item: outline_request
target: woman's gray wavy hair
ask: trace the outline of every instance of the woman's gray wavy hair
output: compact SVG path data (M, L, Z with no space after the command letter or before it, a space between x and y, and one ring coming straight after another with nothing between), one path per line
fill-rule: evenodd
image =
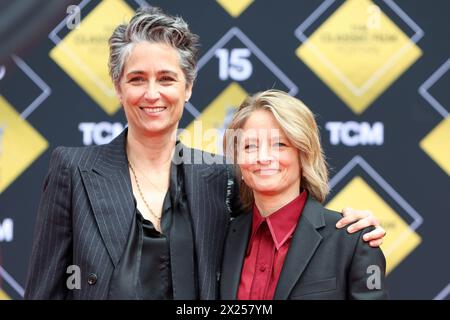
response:
M166 14L159 7L145 7L139 9L128 24L120 24L114 31L109 40L109 46L110 52L108 65L111 78L115 86L117 86L122 75L125 62L135 44L145 41L152 43L164 43L169 45L178 51L180 58L180 65L186 79L186 85L192 84L196 77L196 69L199 37L190 31L188 25L181 17L177 17Z

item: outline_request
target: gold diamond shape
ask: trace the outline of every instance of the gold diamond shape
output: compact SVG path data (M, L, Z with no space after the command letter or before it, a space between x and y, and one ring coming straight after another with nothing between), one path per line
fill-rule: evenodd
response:
M449 141L450 133L450 115L440 123L424 138L420 141L420 147L441 167L450 177L450 139Z
M27 121L23 120L13 107L0 95L0 124L3 133L0 136L0 194L27 168L33 163L35 159L43 153L48 147L48 143Z
M371 0L348 0L337 9L296 51L297 56L315 72L356 114L360 114L388 87L420 57L422 52L407 35L392 22L380 9L375 17L368 13L376 7ZM369 24L370 19L376 19L376 23Z
M217 1L229 14L235 18L239 16L242 12L246 10L247 8L254 0L217 0Z
M359 176L356 176L332 199L326 205L330 210L340 211L346 207L350 207L362 209L369 209L379 218L382 225L387 232L386 236L381 247L386 258L387 265L386 268L386 275L390 272L414 250L421 242L421 237L409 227L407 223Z
M116 96L113 85L110 79L107 66L109 53L108 44L108 40L111 35L114 28L119 24L129 20L133 14L133 10L122 0L110 0L106 1L101 1L81 22L78 28L72 31L56 46L50 51L50 56L80 87L111 116L119 110L120 104Z
M247 92L237 83L233 82L225 89L208 105L197 119L190 123L178 138L186 145L192 148L201 149L208 152L216 154L223 154L222 144L223 134L229 123L233 115L235 110L243 101L247 97Z
M0 289L0 300L11 300L11 299L4 291Z

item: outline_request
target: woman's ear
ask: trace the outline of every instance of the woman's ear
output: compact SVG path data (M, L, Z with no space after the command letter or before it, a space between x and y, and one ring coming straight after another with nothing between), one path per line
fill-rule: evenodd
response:
M119 84L116 84L114 85L115 89L116 95L120 102L122 103L122 94Z
M187 85L186 91L185 102L187 103L189 100L192 94L192 91L193 83L191 83Z

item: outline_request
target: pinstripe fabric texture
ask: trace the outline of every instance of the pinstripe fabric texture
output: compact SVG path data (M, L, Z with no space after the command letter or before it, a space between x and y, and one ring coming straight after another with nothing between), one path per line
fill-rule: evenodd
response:
M110 279L114 269L118 264L127 241L135 208L125 149L127 129L108 145L79 148L58 147L53 151L39 207L25 293L25 299L107 299L111 283ZM218 292L218 281L224 240L230 213L227 204L231 203L235 205L238 198L234 189L230 193L230 186L234 180L231 168L224 164L192 164L195 158L199 159L206 154L198 150L183 148L185 188L193 224L196 258L198 273L200 299L216 299ZM67 267L71 265L78 265L81 271L81 288L69 290L66 284L68 276ZM96 284L88 284L89 274L96 274Z

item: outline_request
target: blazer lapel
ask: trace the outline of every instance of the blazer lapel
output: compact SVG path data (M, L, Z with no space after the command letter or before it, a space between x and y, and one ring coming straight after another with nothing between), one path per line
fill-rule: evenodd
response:
M309 196L296 229L285 261L283 266L274 296L274 300L286 300L301 276L310 260L313 256L323 238L317 230L325 225L322 211L322 207L316 200Z
M225 245L224 260L220 285L220 299L231 300L237 299L237 295L240 281L241 274L252 225L252 214L250 211L249 213L240 215L231 222L228 232L227 240Z
M109 253L114 265L117 266L127 240L134 212L135 205L128 168L128 162L125 149L125 143L127 132L127 128L120 135L109 144L99 147L100 152L95 162L91 167L81 166L79 167L83 182L97 223L103 240Z

